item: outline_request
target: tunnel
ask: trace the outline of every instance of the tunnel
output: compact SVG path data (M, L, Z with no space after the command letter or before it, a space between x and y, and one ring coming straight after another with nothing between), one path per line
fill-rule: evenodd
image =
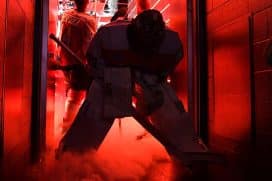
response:
M272 101L271 85L272 73L270 52L272 31L271 24L272 1L266 0L114 0L89 0L86 13L94 18L97 25L97 31L101 27L108 24L116 11L122 7L127 7L128 22L134 19L141 8L155 9L160 11L167 27L178 33L184 49L184 56L173 72L168 76L167 80L184 106L185 111L189 113L192 119L195 132L212 151L224 155L228 165L206 165L201 167L201 176L195 180L209 180L213 181L222 180L262 180L266 178L271 178L270 170L272 145L272 113L271 109ZM68 155L65 161L56 162L54 157L55 151L61 138L61 129L65 107L66 90L63 71L50 69L51 63L60 59L59 45L48 36L53 33L60 38L62 14L76 7L73 0L45 0L41 1L25 0L2 0L0 4L1 9L0 16L1 40L0 47L0 171L0 180L104 180L153 180L172 181L176 175L183 172L182 168L178 171L173 166L167 152L161 143L144 129L134 118L130 117L115 119L112 127L96 153L90 152L78 156Z

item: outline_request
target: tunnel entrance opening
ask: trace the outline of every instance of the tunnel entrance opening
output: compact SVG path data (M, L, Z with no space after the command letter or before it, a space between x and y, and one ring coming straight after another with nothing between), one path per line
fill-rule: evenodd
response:
M150 0L150 7L161 11L168 26L178 32L184 44L186 55L182 62L171 77L172 83L178 93L179 97L184 103L187 110L188 110L188 90L187 51L187 29L186 31L187 23L187 1L172 1ZM65 104L65 89L63 71L56 71L48 70L47 106L46 135L46 145L56 146L56 145L61 134L61 127ZM122 1L113 1L90 1L88 8L88 13L96 18L98 27L109 22L111 17L119 5L123 5L126 4ZM49 6L49 33L53 33L59 36L60 32L60 23L61 15L66 11L73 8L74 4L70 1L61 0L57 1L50 1ZM49 40L48 45L49 61L52 59L58 59L58 48L54 41ZM135 17L137 8L135 0L127 2L128 10L128 15L130 19ZM183 12L181 16L175 16L181 12Z
M195 89L195 80L193 72L195 68L194 58L191 54L195 53L194 40L194 33L193 16L195 16L194 8L195 4L190 1L183 1L177 0L173 1L151 0L151 7L161 11L165 21L168 26L178 32L184 45L185 51L185 56L182 62L170 78L171 83L177 93L179 98L183 101L186 110L194 114L192 105L194 100L194 97L192 89ZM152 163L152 161L145 161L146 157L157 155L167 160L168 156L163 148L154 138L147 136L143 128L131 118L126 118L121 120L122 124L122 128L119 127L119 121L116 120L111 130L104 141L99 151L105 158L112 159L114 154L122 152L121 150L126 150L127 146L135 149L128 151L129 155L126 160L130 160L133 156L133 155L141 159L140 162L142 161ZM58 144L61 134L61 128L64 112L66 91L65 89L63 72L48 69L47 74L47 86L46 125L43 136L44 136L46 149L48 151L54 151ZM63 12L73 7L73 3L70 1L58 0L60 1L50 1L48 10L49 12L49 21L48 34L53 33L59 36L60 32L60 17ZM95 16L98 26L108 23L111 14L115 10L110 8L118 6L110 4L115 2L113 1L90 1L90 6L88 11L90 15ZM53 59L58 61L58 50L57 46L53 41L49 40L48 43L48 60ZM128 1L129 17L132 18L136 15L136 1ZM144 137L143 141L138 142L136 141L137 136ZM148 156L143 157L143 154L138 154L144 152ZM187 2L190 2L190 8ZM117 143L119 147L115 147Z

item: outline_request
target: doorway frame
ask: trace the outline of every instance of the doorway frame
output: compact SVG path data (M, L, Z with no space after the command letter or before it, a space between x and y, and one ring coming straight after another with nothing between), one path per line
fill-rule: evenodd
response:
M42 155L45 150L46 126L46 101L47 79L47 68L48 50L47 46L48 38L48 30L49 8L49 0L35 0L35 6L34 35L34 39L33 43L34 47L33 54L33 61L32 84L32 94L31 117L31 128L30 143L31 141L30 155L31 161L35 163L41 159Z
M188 109L191 114L196 125L195 127L200 137L206 142L208 141L208 70L207 47L206 16L206 0L199 1L197 0L187 0L187 25L188 47ZM35 7L34 42L33 67L32 93L31 142L31 160L34 162L39 161L46 147L46 102L47 78L48 40L48 36L49 4L49 0L42 0L44 1L35 0Z
M195 124L195 128L198 134L203 140L206 144L208 141L208 69L207 46L207 32L206 28L207 24L206 18L206 0L200 0L202 1L194 0L187 0L187 25L188 47L188 109L192 116Z
M0 74L1 72L0 89L0 127L0 166L1 166L3 158L4 158L4 110L5 92L4 88L5 86L4 82L5 78L5 71L6 53L6 46L7 38L6 40L7 25L7 21L5 21L4 24L4 34L3 47L4 49L3 54L4 56L1 62L0 63L1 69ZM8 14L7 13L7 9L8 3L9 2L5 1L5 5L3 11L4 19L7 19Z

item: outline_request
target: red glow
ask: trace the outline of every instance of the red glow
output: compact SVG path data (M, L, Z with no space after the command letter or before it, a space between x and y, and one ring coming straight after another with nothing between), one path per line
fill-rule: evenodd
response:
M211 125L211 131L219 135L229 138L240 140L249 139L249 133L251 124L250 111L251 113L250 102L250 82L249 59L248 48L249 50L248 29L247 31L248 22L247 17L232 24L227 28L220 29L213 35L214 39L214 48L213 52L214 60L214 101L215 107L214 116L214 120Z
M170 4L168 3L161 11L161 13L164 13L165 10L169 8Z
M137 2L137 14L138 14L144 10L149 9L150 9L151 5L150 0L136 0Z
M158 4L160 1L161 0L157 0L152 6L151 9L155 9Z

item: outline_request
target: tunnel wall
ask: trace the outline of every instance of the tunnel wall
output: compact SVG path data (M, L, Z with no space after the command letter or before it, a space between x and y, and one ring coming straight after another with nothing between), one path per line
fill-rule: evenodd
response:
M249 26L248 19L250 11L249 2L248 0L208 0L207 4L208 60L208 66L209 108L209 134L210 144L220 142L220 148L224 147L233 151L235 143L247 143L250 141L251 113L250 66L249 43Z
M30 144L31 103L32 76L33 46L34 10L34 1L30 0L5 0L0 2L1 11L0 16L0 26L1 30L0 37L1 41L0 50L1 50L0 57L0 66L1 64L0 75L1 79L0 84L1 101L0 110L1 117L0 121L2 125L3 153L5 166L10 173L15 176L14 171L10 169L11 167L18 171L24 169L16 169L29 162Z
M4 105L3 98L3 77L2 79L4 72L4 67L5 49L5 41L2 41L0 43L0 78L1 76L0 83L0 158L3 157L4 135L4 128L3 124L4 120L3 115L4 117L3 110L3 103ZM3 30L5 29L5 8L3 8L3 9L0 13L0 29ZM4 40L5 35L5 31L0 31L0 38L3 40ZM1 8L2 7L6 7L6 2L4 1L0 1Z
M254 33L252 39L253 60L254 62L253 66L254 76L254 87L255 95L254 99L255 103L255 116L256 146L259 151L264 151L264 154L262 153L259 155L271 155L272 147L271 141L272 137L272 80L272 70L271 59L269 63L265 56L266 48L270 45L271 47L272 33L272 2L263 0L258 3L254 1L252 3L254 6L254 14L252 15L253 23L252 29Z
M271 84L272 72L272 68L268 64L264 56L266 47L271 40L272 31L271 22L272 17L271 0L207 0L207 6L208 56L209 72L208 76L209 98L209 132L210 144L233 153L242 153L250 145L256 145L255 149L262 152L255 155L263 155L263 159L267 159L271 150L272 126L271 122L272 90Z

